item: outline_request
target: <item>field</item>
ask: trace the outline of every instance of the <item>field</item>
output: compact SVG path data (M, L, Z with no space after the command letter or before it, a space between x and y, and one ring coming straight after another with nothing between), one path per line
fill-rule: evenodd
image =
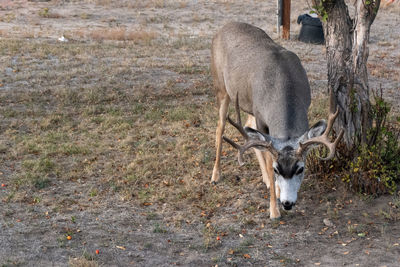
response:
M295 210L283 213L280 221L269 220L269 193L262 182L260 169L253 153L248 153L246 166L239 168L234 150L225 144L222 162L222 181L215 186L209 184L215 155L214 141L217 122L217 111L209 67L211 39L214 33L228 21L244 21L262 28L281 45L298 54L308 74L312 90L313 101L309 115L311 123L327 116L327 73L324 47L301 43L295 40L300 28L296 23L297 16L310 10L305 0L292 1L292 18L291 41L278 40L275 28L275 1L180 0L114 1L108 0L60 1L0 1L0 184L0 266L292 266L400 266L400 193L375 198L349 192L340 182L341 176L322 181L317 175L305 177ZM385 99L392 104L391 118L400 115L400 21L398 6L381 8L372 27L368 65L372 90L382 87ZM240 137L232 127L227 127L226 135ZM58 41L62 35L68 42Z

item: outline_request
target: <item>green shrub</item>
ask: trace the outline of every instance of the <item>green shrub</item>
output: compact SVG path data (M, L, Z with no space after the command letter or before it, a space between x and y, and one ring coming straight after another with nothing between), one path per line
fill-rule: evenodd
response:
M357 156L350 160L346 167L345 173L343 179L350 187L354 191L367 194L378 195L388 193L394 193L397 189L397 184L400 180L400 159L399 130L387 121L391 107L382 97L382 89L379 95L375 92L374 97L374 103L372 106L371 113L373 121L373 126L369 131L367 143L358 146L355 151Z

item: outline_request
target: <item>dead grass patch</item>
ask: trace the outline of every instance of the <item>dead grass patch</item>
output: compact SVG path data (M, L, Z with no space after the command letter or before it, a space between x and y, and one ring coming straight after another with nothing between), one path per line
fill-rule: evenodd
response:
M44 34L39 30L35 30L29 29L25 27L17 27L16 25L13 32L8 31L0 29L0 35L1 37L12 38L18 37L23 38L32 38L40 36L47 36Z
M171 41L171 46L176 49L180 49L185 51L200 50L208 49L211 47L211 43L210 38L204 36L204 37L193 36L183 35L177 35L179 36L174 36L172 43Z
M326 119L328 116L329 109L326 107L329 107L329 97L325 95L320 94L315 97L312 101L308 111L308 116L310 120L310 125L311 125L322 119Z
M165 8L170 7L168 8L175 7L183 8L187 6L188 2L187 0L180 0L176 1L168 0L150 0L148 1L142 1L144 2L139 1L132 5L132 7L153 8Z
M86 258L82 256L83 257L75 258L70 258L68 263L70 267L97 267L100 265L95 261L90 259L86 259Z
M13 90L12 100L22 105L20 109L10 109L6 103L1 101L8 120L19 121L25 126L23 131L7 131L7 139L13 140L12 148L7 146L7 152L11 149L10 154L18 155L17 174L15 178L20 185L18 190L39 190L51 186L56 180L69 181L91 177L98 177L100 186L94 184L86 195L100 197L109 190L118 195L125 201L133 201L142 206L159 203L174 203L178 205L197 203L193 213L200 208L207 210L214 209L234 193L218 194L208 183L208 176L213 160L213 149L216 114L214 103L209 101L198 103L194 97L208 96L211 78L203 76L195 82L186 84L184 90L180 85L184 80L165 82L159 92L154 86L143 88L143 94L138 97L134 96L128 82L134 77L130 72L119 72L120 65L136 66L135 53L142 58L144 54L133 47L120 50L106 44L100 47L94 43L90 45L77 43L72 45L52 44L31 45L28 41L1 42L5 55L11 55L22 46L33 57L42 59L36 63L25 62L29 65L30 72L21 72L21 79L31 77L40 62L47 62L49 54L62 60L65 65L61 68L55 67L53 73L62 73L61 86L43 91ZM178 70L183 77L197 73L206 73L208 68L193 59L181 58L164 67L170 72L170 68ZM109 59L104 62L96 60L96 69L112 78L94 82L96 86L87 85L95 75L88 69L80 67L90 61L83 54ZM83 87L65 86L69 76L79 80ZM48 80L39 72L35 75L37 83ZM126 58L126 62L110 60L117 57ZM69 70L76 65L74 73L69 74ZM101 189L104 184L109 185L107 190ZM148 80L149 84L155 85L155 80ZM114 55L112 51L118 51L119 55ZM120 55L125 52L129 57ZM34 110L26 109L35 106ZM203 177L207 177L205 185ZM146 68L143 62L141 68Z
M150 44L152 40L156 39L158 35L156 32L152 31L139 30L135 31L130 31L125 28L121 28L117 28L103 29L97 29L90 31L82 30L73 32L71 36L77 36L81 38L89 38L96 41L110 40L119 41L132 41L135 43L141 43Z
M150 41L156 38L158 34L156 32L150 31L152 32L144 31L130 31L126 32L126 40L137 41L142 41L146 43L150 43Z
M126 40L126 29L122 28L117 28L115 29L102 29L94 30L89 33L90 38L91 38L98 41L101 40L116 40L121 41Z
M49 10L51 9L47 7L45 8L44 8L40 10L39 9L38 15L43 18L46 18L57 19L65 17L60 14L56 12Z
M387 10L394 13L400 11L400 1L398 1L384 0L380 7L381 8L385 10Z
M80 18L86 20L92 18L92 15L87 13L81 13L79 16Z
M15 20L16 16L14 13L8 13L2 16L0 16L0 22L4 22L9 23Z
M158 0L136 1L123 1L101 0L73 0L70 2L80 2L93 3L100 6L112 7L123 8L175 8L177 7L182 8L186 7L189 1L185 0L177 0L179 1L171 0Z
M400 78L396 69L390 68L383 64L373 63L367 63L368 70L371 75L380 78L390 79L393 80L400 81Z

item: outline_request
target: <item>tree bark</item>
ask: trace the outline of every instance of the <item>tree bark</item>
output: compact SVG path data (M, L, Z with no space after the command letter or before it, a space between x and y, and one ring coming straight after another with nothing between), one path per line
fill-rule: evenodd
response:
M359 143L366 143L368 131L371 127L372 121L370 114L371 106L369 99L368 75L366 65L368 57L368 44L370 27L376 15L379 6L380 0L374 1L370 1L366 4L367 0L354 0L355 10L354 20L350 17L347 6L344 0L313 0L313 3L322 18L327 18L323 22L324 32L326 43L326 52L328 68L328 89L335 101L331 107L331 111L339 107L339 115L335 123L334 128L337 133L342 127L345 131L344 140L349 150Z
M352 62L352 69L353 79L351 83L360 100L358 104L359 104L361 111L358 118L360 121L361 126L359 136L361 143L367 143L367 134L372 125L371 110L371 105L369 99L369 92L370 90L368 80L367 62L369 54L368 44L370 33L370 28L375 18L380 5L380 0L376 0L374 1L370 0L368 5L366 0L356 0L355 5L354 32L353 33Z

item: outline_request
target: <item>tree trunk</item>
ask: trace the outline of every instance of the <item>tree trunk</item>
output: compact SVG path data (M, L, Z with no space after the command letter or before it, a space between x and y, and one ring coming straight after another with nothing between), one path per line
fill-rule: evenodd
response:
M339 0L328 12L328 19L323 23L326 46L326 53L328 68L328 90L335 98L335 105L331 105L331 109L337 106L339 109L339 114L334 126L335 131L339 133L338 128L345 128L344 140L348 146L352 146L352 138L355 134L356 130L360 128L359 125L355 125L358 121L353 121L353 111L355 111L356 97L351 89L350 82L352 78L351 67L352 41L352 22L349 16L347 7L343 1Z
M367 5L367 0L356 0L355 5L354 32L353 33L352 64L352 69L353 79L351 82L355 92L358 96L360 100L359 105L360 110L358 119L360 120L361 131L359 133L360 142L365 144L367 140L367 134L372 125L371 108L369 97L369 89L367 64L369 53L368 45L370 33L370 28L376 16L380 4L380 0L376 1L369 0L371 3Z
M368 57L368 45L370 27L376 15L380 1L368 1L374 4L365 5L366 0L355 0L355 16L352 20L350 16L344 0L313 0L314 5L322 18L327 18L323 22L327 53L328 71L328 90L334 98L332 109L339 108L339 115L333 127L337 133L342 127L345 131L344 140L349 150L359 143L365 143L367 140L367 134L372 124L372 120L370 115L371 105L369 99L368 75L366 65Z

